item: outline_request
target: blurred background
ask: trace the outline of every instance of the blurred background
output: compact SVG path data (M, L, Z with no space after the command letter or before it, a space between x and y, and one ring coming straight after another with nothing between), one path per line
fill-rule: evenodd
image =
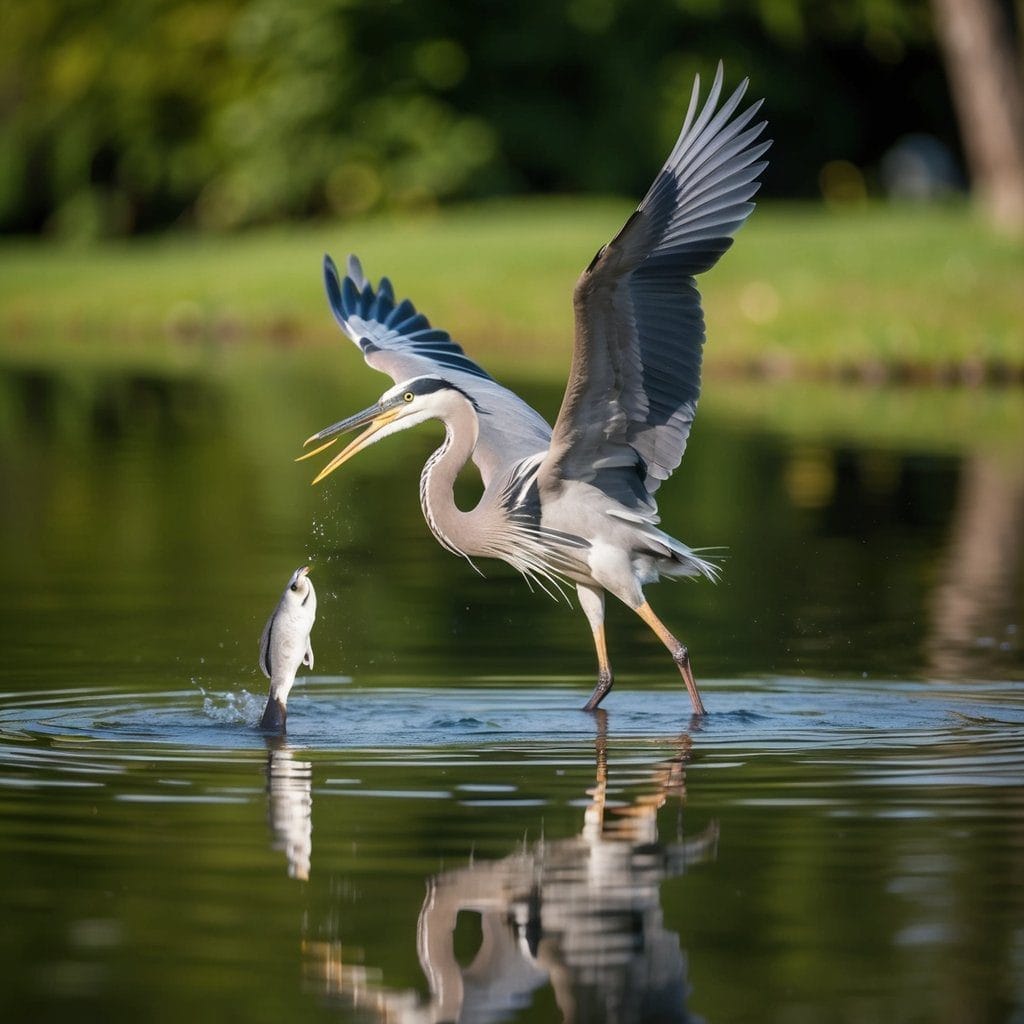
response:
M764 196L851 202L884 195L905 199L943 199L973 186L1000 227L1019 230L1024 219L1019 3L993 0L585 0L512 9L496 2L382 2L347 0L7 0L0 61L0 231L79 237L133 234L184 225L215 231L294 218L343 217L500 195L585 193L640 195L675 136L695 72L710 74L722 58L731 81L749 75L777 139Z
M320 296L318 254L359 249L372 277L383 272L497 370L562 371L571 321L566 289L643 193L679 130L695 73L707 84L722 58L729 88L748 75L774 139L758 212L737 251L704 289L713 324L709 372L977 382L1022 378L1024 361L1019 312L1024 224L1024 113L1020 0L580 0L511 10L496 2L363 2L356 0L7 0L0 46L0 356L38 363L41 346L65 359L74 338L91 339L79 360L119 345L152 362L161 339L293 341L335 337Z

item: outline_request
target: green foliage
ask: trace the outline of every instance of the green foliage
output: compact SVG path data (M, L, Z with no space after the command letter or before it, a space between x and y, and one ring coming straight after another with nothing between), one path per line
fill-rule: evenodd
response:
M348 216L380 208L423 208L445 200L524 190L640 193L678 128L694 72L710 73L721 55L732 82L749 73L755 94L768 96L773 132L786 143L775 151L767 188L785 194L814 192L822 164L837 157L870 166L901 132L928 128L949 138L947 100L932 49L926 1L748 0L572 0L560 5L500 6L460 0L379 4L368 0L8 0L0 44L0 231L50 229L72 238L133 232L184 221L215 229L328 213Z

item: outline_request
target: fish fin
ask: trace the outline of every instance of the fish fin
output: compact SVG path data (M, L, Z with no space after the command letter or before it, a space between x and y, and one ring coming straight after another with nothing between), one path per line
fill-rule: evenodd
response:
M262 731L277 733L284 733L286 726L286 704L271 695L265 708L259 727Z
M274 616L272 615L268 620L261 635L259 653L259 665L265 676L269 679L272 677L272 669L270 659L270 645Z
M311 643L311 639L307 636L306 650L303 659L303 664L307 665L312 670L314 663L314 657Z

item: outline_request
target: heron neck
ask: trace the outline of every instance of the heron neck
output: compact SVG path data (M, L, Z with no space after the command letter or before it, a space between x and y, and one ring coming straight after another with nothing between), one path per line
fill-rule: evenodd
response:
M478 438L479 425L476 411L468 401L460 397L443 418L446 432L444 442L429 458L422 472L420 484L421 505L426 522L440 544L455 553L463 555L482 554L473 511L463 512L455 503L453 490L457 476L472 455Z

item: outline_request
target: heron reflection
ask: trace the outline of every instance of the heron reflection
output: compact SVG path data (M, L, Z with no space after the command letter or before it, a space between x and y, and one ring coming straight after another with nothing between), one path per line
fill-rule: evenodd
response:
M410 990L390 989L382 983L380 972L359 963L348 963L341 942L307 942L307 979L322 993L383 1020L419 1024L453 1021L476 1024L509 1020L531 1004L542 989L549 986L565 1022L694 1021L688 1009L687 962L677 934L666 927L660 899L661 883L715 857L719 829L715 822L689 838L683 835L681 811L685 796L685 765L689 755L689 737L682 737L677 755L655 765L648 791L623 806L610 799L606 716L599 710L595 780L579 834L565 839L536 841L497 861L475 861L431 877L417 923L416 950L430 991L426 1000ZM659 811L672 799L680 809L673 838L659 838ZM471 924L479 942L469 960L456 954Z

